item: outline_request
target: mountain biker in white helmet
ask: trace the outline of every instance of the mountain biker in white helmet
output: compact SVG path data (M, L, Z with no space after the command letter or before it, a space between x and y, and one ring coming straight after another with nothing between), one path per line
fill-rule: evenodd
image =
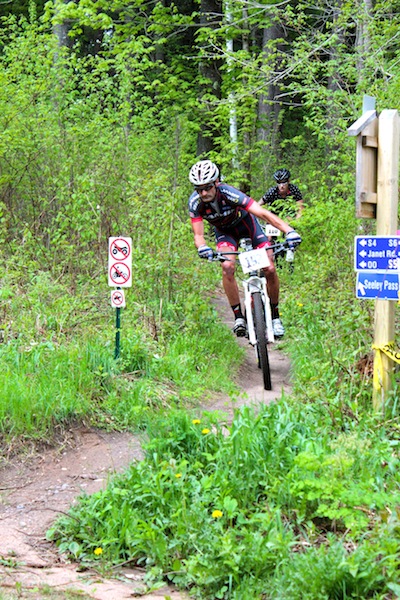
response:
M301 237L295 230L280 218L271 212L262 208L257 202L239 190L219 180L219 169L211 160L201 160L192 166L189 173L189 179L195 188L189 199L188 205L194 237L194 241L199 257L211 260L213 256L213 250L208 246L204 234L204 219L213 225L218 251L237 251L240 238L246 237L251 239L254 248L267 248L270 244L260 225L255 217L262 219L286 234L286 239L296 245L301 242ZM235 269L235 254L231 261L221 262L223 287L235 317L233 331L239 337L245 336L247 331L246 321L241 309L238 286L234 275ZM272 251L267 250L270 260L270 266L265 269L265 273L271 305L274 335L281 338L284 334L284 329L279 316L279 283L274 264Z

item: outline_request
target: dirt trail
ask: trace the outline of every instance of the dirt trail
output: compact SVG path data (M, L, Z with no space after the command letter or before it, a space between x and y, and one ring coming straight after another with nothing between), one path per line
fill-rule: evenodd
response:
M236 401L232 401L229 397L217 399L208 405L209 410L224 410L228 415L232 415L234 408L246 405L249 406L255 406L262 403L266 404L280 397L284 391L288 395L291 389L290 382L290 364L288 358L282 353L278 351L276 344L268 349L272 383L272 390L268 391L264 390L261 371L257 366L254 349L250 346L246 338L236 338L238 344L246 349L246 355L237 375L236 380L238 385L242 391ZM233 326L233 317L225 296L222 292L214 296L213 302L223 322L230 328Z
M120 600L139 596L149 600L160 600L168 597L172 600L183 600L189 597L169 586L152 593L144 594L143 571L136 569L120 569L114 578L104 578L94 571L80 572L77 564L67 562L45 538L45 533L60 513L67 511L81 493L93 493L106 486L108 477L116 472L120 472L132 462L142 458L140 438L127 433L106 433L81 428L71 432L70 440L62 447L7 462L0 470L0 599L28 598L38 600L44 597L61 599L70 598L73 590L81 597L99 600ZM263 389L261 372L255 363L254 351L245 339L239 339L238 343L247 349L245 360L239 371L237 380L242 390L240 397L233 401L228 397L221 396L201 409L222 411L231 419L235 407L267 403L290 391L288 359L275 348L270 349L270 363L272 375L273 390L268 392ZM214 302L224 321L230 328L232 319L224 295L216 295Z

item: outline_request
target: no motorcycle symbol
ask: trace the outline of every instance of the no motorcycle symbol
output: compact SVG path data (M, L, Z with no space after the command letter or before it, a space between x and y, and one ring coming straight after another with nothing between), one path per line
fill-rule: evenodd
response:
M129 266L121 262L117 262L112 265L110 269L110 277L113 282L113 285L120 286L125 286L129 285L129 283L131 276L131 272Z

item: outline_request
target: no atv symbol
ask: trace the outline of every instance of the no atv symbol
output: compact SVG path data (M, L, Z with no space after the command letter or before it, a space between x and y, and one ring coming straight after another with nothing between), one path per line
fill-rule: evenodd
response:
M111 258L118 260L126 260L129 256L131 252L131 238L110 238L110 252Z

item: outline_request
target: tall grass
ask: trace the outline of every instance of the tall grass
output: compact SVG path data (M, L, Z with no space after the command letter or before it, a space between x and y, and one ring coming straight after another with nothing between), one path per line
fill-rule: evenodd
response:
M367 421L353 437L335 440L333 427L322 428L317 410L283 402L261 408L257 416L247 407L238 412L227 436L217 422L200 420L183 412L172 412L164 419L156 419L148 429L150 437L145 459L112 482L106 491L82 499L69 518L62 518L48 535L59 541L61 549L88 563L95 561L95 548L102 548L101 560L105 565L127 562L147 567L149 585L166 578L200 598L311 598L384 598L390 583L395 584L400 563L400 547L398 542L400 482L390 438L383 436L368 440L369 425Z
M231 381L231 369L240 361L241 351L232 341L232 335L218 320L217 315L199 293L190 295L183 302L177 295L174 303L164 305L162 314L154 321L150 305L144 315L142 305L129 298L127 309L122 311L121 326L121 356L115 361L115 311L110 308L101 286L83 287L73 295L67 285L52 282L50 276L40 272L25 289L12 284L2 290L5 317L3 328L4 343L0 345L0 430L3 443L17 436L49 441L55 431L79 420L107 427L140 428L153 412L175 406L189 406L215 391L233 392L235 388ZM218 359L220 353L224 354L223 365Z
M326 407L327 414L341 422L349 416L359 416L359 411L371 407L372 386L359 365L360 360L371 352L373 329L373 301L363 301L356 298L353 248L355 235L359 233L363 225L354 218L354 206L347 201L339 199L335 202L322 203L309 208L299 225L303 230L304 241L297 254L297 261L294 273L285 275L282 283L284 302L282 311L288 330L288 335L282 345L291 357L295 389L306 402L318 402Z

